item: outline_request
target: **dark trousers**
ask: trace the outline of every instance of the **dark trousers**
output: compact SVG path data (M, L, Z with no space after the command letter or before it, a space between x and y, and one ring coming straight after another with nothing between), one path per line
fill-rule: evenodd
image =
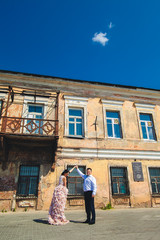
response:
M90 221L90 220L95 221L95 212L94 201L94 197L92 197L92 191L86 191L88 192L84 192L85 206L85 208L87 216L87 220ZM92 213L92 217L91 219L91 215Z

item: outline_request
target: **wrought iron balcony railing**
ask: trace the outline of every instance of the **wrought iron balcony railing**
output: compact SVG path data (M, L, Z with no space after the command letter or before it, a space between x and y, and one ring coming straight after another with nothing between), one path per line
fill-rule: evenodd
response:
M58 135L57 128L58 120L41 119L29 118L10 117L3 117L3 116L1 117L0 132L3 133L19 134L38 135L56 136Z

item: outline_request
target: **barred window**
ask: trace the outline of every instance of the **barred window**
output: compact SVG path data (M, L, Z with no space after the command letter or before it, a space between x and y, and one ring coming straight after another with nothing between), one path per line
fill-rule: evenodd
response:
M112 194L115 195L129 195L128 181L127 174L127 168L115 167L111 167L111 178L112 190Z
M68 179L68 187L69 193L67 194L72 195L78 195L76 196L81 195L79 196L83 195L83 179L78 173L76 169L75 169L69 174ZM86 170L85 166L79 166L79 170L85 174L85 170ZM68 166L67 168L68 170L72 169L73 166Z
M18 195L27 196L32 195L37 196L38 189L39 173L39 166L20 166L19 180L18 183Z
M160 194L160 168L149 168L149 172L151 181L152 193L153 194Z

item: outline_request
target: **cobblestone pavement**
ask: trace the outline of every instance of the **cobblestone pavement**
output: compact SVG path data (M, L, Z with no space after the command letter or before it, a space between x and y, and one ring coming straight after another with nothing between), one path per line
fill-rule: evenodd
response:
M155 209L152 208L148 209L126 209L100 210L96 210L97 220L95 225L90 225L82 223L85 219L85 213L81 210L65 211L66 216L71 222L64 226L52 226L47 223L47 212L42 211L36 212L12 213L0 213L0 239L3 240L63 240L61 239L67 240L100 240L104 239L111 240L143 240L141 239L150 240L160 240L160 209Z

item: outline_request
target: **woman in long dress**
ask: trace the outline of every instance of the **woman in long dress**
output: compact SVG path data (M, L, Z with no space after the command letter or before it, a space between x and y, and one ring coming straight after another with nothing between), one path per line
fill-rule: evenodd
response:
M49 224L54 225L64 225L70 222L65 218L64 212L67 196L68 192L67 185L67 181L66 179L70 172L71 173L75 167L73 167L69 172L67 169L63 171L59 179L59 184L55 189L53 193L53 195L51 203L49 210L49 214L48 219Z

